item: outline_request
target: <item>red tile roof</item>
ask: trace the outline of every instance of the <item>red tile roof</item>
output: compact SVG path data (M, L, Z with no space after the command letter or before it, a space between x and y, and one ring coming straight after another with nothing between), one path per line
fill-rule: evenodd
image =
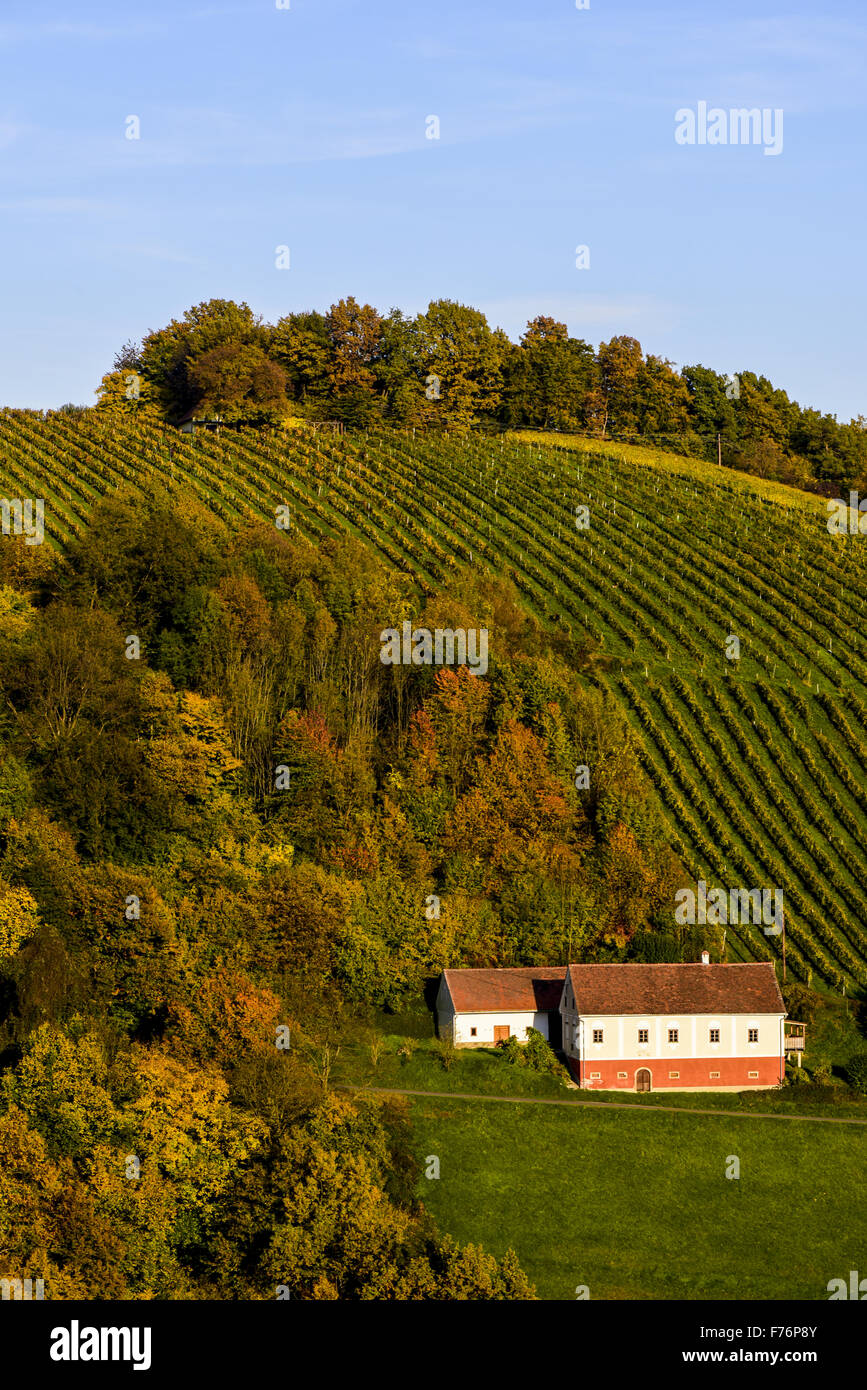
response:
M784 1014L785 1010L772 961L740 964L585 964L569 966L570 978L579 1013L587 1015L768 1014Z
M554 967L542 967L491 969L460 969L443 971L443 977L449 990L456 1013L476 1013L509 1011L528 1012L554 1011L558 1009L566 972L566 966Z

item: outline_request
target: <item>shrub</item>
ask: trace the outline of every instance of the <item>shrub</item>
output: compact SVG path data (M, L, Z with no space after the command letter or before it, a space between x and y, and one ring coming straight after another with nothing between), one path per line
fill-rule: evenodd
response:
M638 961L652 963L680 962L682 953L680 946L675 936L669 933L657 932L636 932L632 942L632 958Z
M517 1065L523 1065L524 1060L523 1053L524 1050L522 1046L514 1035L510 1035L508 1038L498 1043L497 1047L501 1052L505 1060Z
M435 1045L435 1049L444 1070L449 1072L454 1062L456 1054L456 1049L453 1041L451 1037L444 1036L436 1040Z
M822 1001L817 992L800 983L792 983L783 987L783 997L789 1016L810 1026L814 1021L817 1009L821 1007Z
M496 1045L508 1062L542 1073L557 1073L563 1070L554 1052L541 1032L536 1029L527 1027L527 1042L522 1045L514 1035Z
M867 1095L867 1051L856 1055L848 1063L846 1069L847 1078L851 1087L860 1094Z
M527 1028L527 1042L523 1048L524 1064L530 1069L544 1073L550 1073L558 1066L555 1054L541 1032L533 1028Z

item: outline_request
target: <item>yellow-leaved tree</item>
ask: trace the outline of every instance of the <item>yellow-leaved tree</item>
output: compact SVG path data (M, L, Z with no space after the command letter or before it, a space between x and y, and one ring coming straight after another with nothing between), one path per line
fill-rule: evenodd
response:
M6 880L0 878L0 960L8 958L15 954L23 943L36 932L40 924L36 902L27 889L10 885Z

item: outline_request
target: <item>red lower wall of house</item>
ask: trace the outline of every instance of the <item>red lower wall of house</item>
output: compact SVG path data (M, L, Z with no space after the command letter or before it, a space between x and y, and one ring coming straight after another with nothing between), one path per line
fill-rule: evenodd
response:
M780 1084L782 1063L779 1057L728 1058L694 1059L635 1059L589 1062L580 1065L573 1059L569 1059L569 1066L575 1080L588 1089L613 1090L620 1089L637 1090L636 1074L642 1068L651 1072L651 1091L689 1087L719 1087L736 1086L766 1088ZM758 1072L758 1077L749 1077L749 1072ZM669 1072L678 1072L678 1077L670 1077ZM712 1078L710 1072L719 1073Z

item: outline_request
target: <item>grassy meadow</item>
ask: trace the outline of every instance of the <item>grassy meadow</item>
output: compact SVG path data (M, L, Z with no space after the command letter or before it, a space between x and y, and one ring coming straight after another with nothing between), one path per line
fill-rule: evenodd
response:
M441 1227L462 1242L479 1242L497 1255L512 1247L541 1299L575 1299L578 1286L587 1285L590 1299L827 1299L827 1281L867 1267L867 1210L861 1200L866 1136L861 1127L608 1110L433 1099L410 1101L415 1151L423 1164L431 1154L440 1159L440 1179L420 1178L419 1195ZM740 1161L740 1178L725 1177L733 1156Z

